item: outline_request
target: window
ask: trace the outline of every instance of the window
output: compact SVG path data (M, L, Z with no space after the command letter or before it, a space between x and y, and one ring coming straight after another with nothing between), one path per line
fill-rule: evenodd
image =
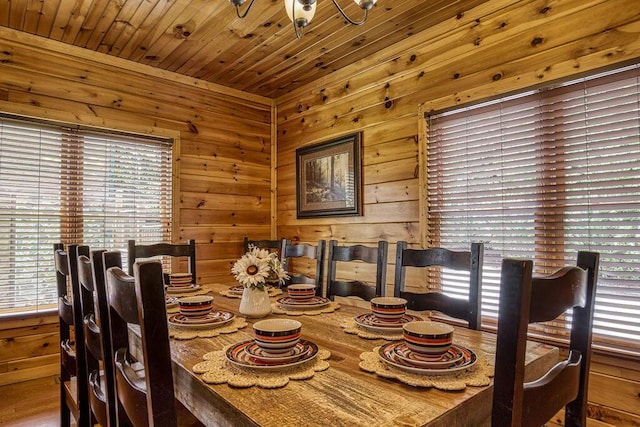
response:
M601 253L601 260L594 321L594 347L630 354L640 348L640 183L640 68L635 66L617 72L572 82L551 89L535 91L485 104L428 117L427 167L429 242L434 245L468 250L471 241L485 241L485 262L483 278L483 315L488 325L497 316L500 267L503 256L534 259L536 273L549 273L564 265L575 265L578 250L589 250ZM547 338L567 336L563 324L545 325L537 330ZM460 287L459 283L442 283L443 289Z
M114 133L110 134L83 128L70 129L51 124L17 120L13 118L0 116L0 314L15 312L34 311L55 307L57 296L53 259L53 245L58 242L87 244L92 248L118 249L126 251L128 238L143 241L170 241L172 196L171 191L172 148L170 141Z

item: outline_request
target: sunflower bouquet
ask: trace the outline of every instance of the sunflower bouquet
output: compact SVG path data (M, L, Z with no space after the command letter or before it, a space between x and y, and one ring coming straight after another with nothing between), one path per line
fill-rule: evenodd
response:
M262 290L267 283L274 283L283 284L289 276L282 266L282 264L278 257L277 253L269 251L265 249L261 249L253 245L249 245L249 251L245 253L242 257L235 262L231 270L236 280L246 288L256 288Z

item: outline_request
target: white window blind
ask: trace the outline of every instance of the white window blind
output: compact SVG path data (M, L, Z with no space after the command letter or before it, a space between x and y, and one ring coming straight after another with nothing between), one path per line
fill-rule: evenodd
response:
M126 251L128 238L143 242L171 241L171 225L172 189L171 178L172 158L171 141L115 133L111 134L85 129L70 129L51 124L17 120L13 118L0 116L0 314L39 310L54 307L57 301L53 256L53 244L59 242L85 244L94 249L116 249Z
M635 66L627 69L573 82L551 89L532 92L473 107L433 116L428 119L427 175L428 183L428 238L431 245L468 250L471 241L485 242L483 282L483 313L485 325L497 317L500 266L503 257L533 258L536 273L549 273L565 265L575 265L578 250L598 251L601 256L594 325L594 346L630 354L640 349L640 186L640 70ZM566 338L566 324L557 322L538 327L536 332L548 338ZM443 281L442 289L465 294L465 284Z

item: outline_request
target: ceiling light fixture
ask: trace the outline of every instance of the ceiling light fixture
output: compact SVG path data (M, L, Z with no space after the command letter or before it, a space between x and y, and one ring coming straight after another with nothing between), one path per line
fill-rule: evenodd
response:
M304 33L304 29L311 21L316 11L317 0L284 0L285 8L289 17L292 21L297 38L300 39ZM364 12L364 17L359 21L355 21L348 17L336 0L332 0L333 3L344 18L349 23L353 25L361 25L367 21L369 11L373 8L377 0L353 0ZM229 0L232 5L235 6L238 18L242 19L246 16L255 2L255 0L251 0L249 4L243 12L240 11L241 5L242 7L247 0Z

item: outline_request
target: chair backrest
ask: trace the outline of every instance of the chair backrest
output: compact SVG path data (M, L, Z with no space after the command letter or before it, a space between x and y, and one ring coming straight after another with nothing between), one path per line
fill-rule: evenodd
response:
M482 243L472 243L470 251L453 251L443 248L415 249L408 249L406 241L398 241L397 246L395 271L394 296L404 298L408 301L407 308L415 311L432 310L441 312L449 316L466 320L470 329L479 329L481 325L481 301L482 271L484 247ZM457 270L469 271L470 275L469 282L469 296L467 300L453 297L441 292L416 293L405 291L406 267L432 267L437 266Z
M78 276L77 261L79 255L90 255L88 246L68 245L66 252L62 243L56 243L54 247L54 262L55 266L58 301L60 348L60 417L62 426L70 426L70 418L72 414L79 426L89 425L90 419L90 411L88 401L83 397L87 395L87 385L86 352L82 324L82 310ZM74 380L78 384L74 387L69 384Z
M326 240L318 240L317 245L307 244L304 243L292 244L290 240L282 239L282 256L283 268L289 273L290 279L286 280L286 284L312 284L316 285L316 295L322 295L322 290L324 283L324 274L325 254ZM294 258L305 258L315 260L315 275L312 277L302 274L294 273L290 270L295 262Z
M106 273L111 331L111 343L114 353L117 396L121 406L118 412L118 421L128 418L134 426L161 425L174 427L177 423L168 329L166 315L162 267L159 261L144 261L134 263L134 278L118 267L109 268ZM129 324L138 325L140 329L141 341L141 361L135 357L129 346ZM136 363L144 365L144 373L135 367Z
M384 241L379 241L377 247L369 247L362 245L340 246L336 240L329 241L328 258L327 287L327 297L330 298L334 296L356 296L368 301L375 297L381 296L385 296L387 259L388 251L388 242ZM361 280L350 280L346 279L336 280L336 274L338 267L338 262L363 262L376 265L376 273L375 286ZM357 273L356 263L354 263L354 273Z
M565 426L586 426L587 391L591 350L593 311L599 264L599 254L591 252L578 252L577 267L565 267L548 276L532 278L533 263L529 260L504 259L502 264L496 356L493 399L492 426L539 426L545 423L564 407L565 411ZM528 383L523 382L528 324L556 319L568 310L572 310L569 357L556 365L540 378Z
M133 270L134 262L139 259L145 259L163 256L176 257L188 257L188 268L193 277L193 283L197 284L196 257L196 251L195 240L190 240L185 244L180 244L160 243L145 245L137 245L134 240L128 240L128 269L129 275L133 276ZM166 279L164 283L169 283Z
M259 240L251 240L245 235L243 243L243 248L245 253L249 251L249 245L251 245L261 249L266 249L272 252L276 252L281 259L283 249L282 247L284 241L280 240L269 240L265 239Z
M120 252L110 252L105 264L104 258L105 250L91 251L91 258L82 255L78 257L78 271L83 320L83 330L87 353L86 361L88 376L89 399L91 410L99 424L104 426L115 425L117 407L114 380L113 360L110 339L109 308L106 292L105 275L105 269L114 266L122 267ZM101 366L104 372L100 372Z

